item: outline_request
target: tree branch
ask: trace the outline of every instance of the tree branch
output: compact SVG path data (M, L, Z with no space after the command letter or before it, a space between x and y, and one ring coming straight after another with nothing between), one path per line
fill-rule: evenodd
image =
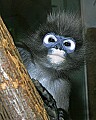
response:
M5 26L1 18L0 19L0 120L49 120L49 118L45 110L43 101L42 100L35 88L33 83L28 74L22 62L18 52L15 46L14 45L12 38Z

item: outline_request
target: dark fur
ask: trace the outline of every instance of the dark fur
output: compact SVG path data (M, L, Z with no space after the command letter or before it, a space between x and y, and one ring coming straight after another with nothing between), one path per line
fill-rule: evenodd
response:
M39 80L42 85L52 94L55 99L57 103L57 106L62 108L68 111L69 105L70 84L70 82L68 78L70 73L70 72L75 71L80 68L80 67L84 62L84 45L82 37L82 29L81 20L79 16L75 14L70 13L60 13L60 12L57 14L50 14L47 19L46 23L40 26L36 33L29 35L27 39L23 39L22 42L23 44L21 45L18 47L18 51L19 50L24 63L32 79L33 78ZM46 57L48 49L42 45L42 41L45 34L52 32L53 32L57 34L58 35L66 36L74 38L76 41L76 49L74 53L68 54L67 54L66 59L67 60L60 65L61 66L55 65L51 65L53 64L49 63ZM22 45L23 45L23 49L22 46Z

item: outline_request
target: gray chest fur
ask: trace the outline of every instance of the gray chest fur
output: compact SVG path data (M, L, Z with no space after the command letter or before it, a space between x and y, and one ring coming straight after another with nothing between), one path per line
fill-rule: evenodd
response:
M56 101L58 107L65 109L67 111L68 111L69 103L69 98L70 88L70 84L67 80L59 78L54 78L53 75L54 77L56 73L48 72L48 71L43 69L37 64L35 64L35 65L31 62L30 61L27 67L28 72L31 78L33 78L37 80L49 91Z

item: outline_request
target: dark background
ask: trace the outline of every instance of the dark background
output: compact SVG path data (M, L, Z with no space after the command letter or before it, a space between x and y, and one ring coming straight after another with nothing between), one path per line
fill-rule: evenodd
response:
M47 20L46 19L47 14L51 11L51 2L50 0L46 0L46 2L43 0L0 0L0 12L3 19L12 35L12 36L16 42L18 40L18 36L21 35L23 34L21 33L26 33L28 30L29 29L31 28L32 32L33 32L37 29L39 25L43 23L43 22Z

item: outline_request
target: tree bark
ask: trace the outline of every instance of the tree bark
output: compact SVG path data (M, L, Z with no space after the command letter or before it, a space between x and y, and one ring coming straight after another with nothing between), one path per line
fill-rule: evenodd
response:
M49 120L49 118L44 107L44 105L43 101L38 93L35 88L33 83L28 74L22 62L18 52L15 46L14 45L12 38L5 26L1 18L0 19L0 120Z

